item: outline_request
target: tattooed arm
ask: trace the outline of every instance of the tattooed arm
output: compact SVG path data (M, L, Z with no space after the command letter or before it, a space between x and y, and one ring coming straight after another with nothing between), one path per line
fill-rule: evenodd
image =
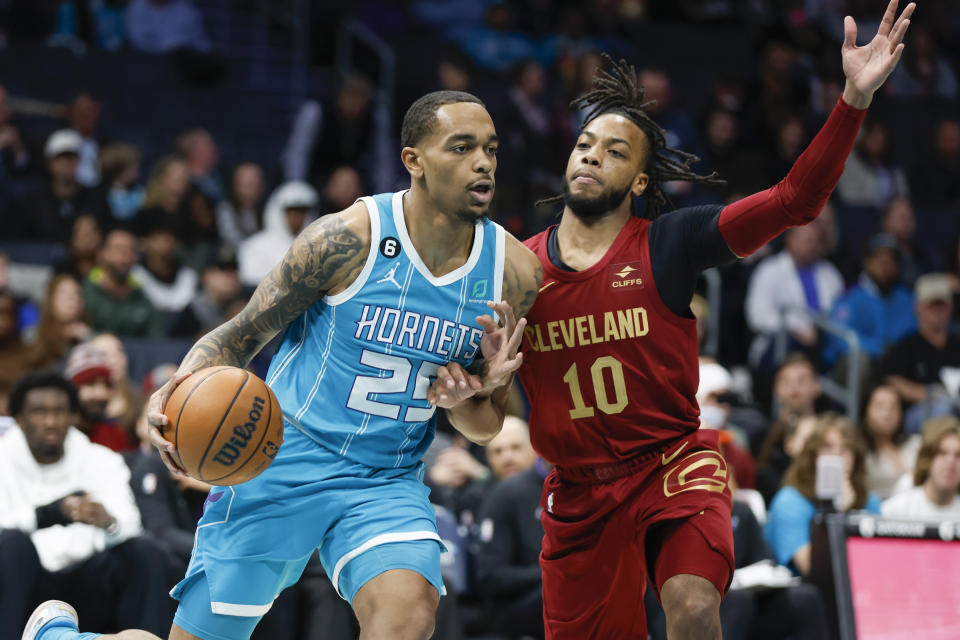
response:
M525 315L532 306L543 277L542 266L535 255L512 236L508 234L503 281L504 302L493 305L503 324L500 328L489 316L482 320L478 319L484 327L485 333L478 365L482 373L473 376L454 363L441 368L428 396L432 402L447 409L451 424L467 438L478 444L487 444L501 429L514 373L522 363L522 354L518 353L526 321L521 317L519 321L515 320L514 309L520 317Z
M245 367L262 348L292 321L325 295L338 293L346 288L359 274L367 257L370 239L369 217L364 204L359 202L341 212L325 216L309 225L294 241L284 258L260 283L249 302L239 314L199 339L186 355L174 378L152 395L147 405L147 419L151 426L151 439L172 471L178 471L168 453L174 448L158 432L167 421L162 410L174 388L191 373L206 367L221 365Z

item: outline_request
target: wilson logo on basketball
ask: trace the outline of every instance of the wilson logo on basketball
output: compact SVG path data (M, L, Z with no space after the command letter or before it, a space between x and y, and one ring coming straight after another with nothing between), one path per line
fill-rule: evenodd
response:
M223 444L212 460L227 466L232 465L238 458L249 442L251 437L257 429L257 424L261 418L263 409L265 408L266 400L256 395L253 400L253 405L249 412L247 420L244 424L235 426L229 440Z
M615 289L619 290L627 288L638 288L643 287L643 280L640 274L641 263L638 260L633 262L611 265L608 272L611 279L611 286Z

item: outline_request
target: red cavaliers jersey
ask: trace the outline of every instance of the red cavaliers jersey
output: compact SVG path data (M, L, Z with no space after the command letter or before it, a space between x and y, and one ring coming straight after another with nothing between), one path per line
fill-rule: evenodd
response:
M576 272L560 270L550 260L547 249L549 229L524 242L539 257L545 272L538 296L528 315L523 344L524 364L518 373L532 406L530 418L531 438L536 451L552 464L569 466L607 463L628 459L698 429L699 410L694 397L698 386L698 357L696 320L675 315L662 301L653 282L649 246L649 220L631 217L603 258L587 270Z

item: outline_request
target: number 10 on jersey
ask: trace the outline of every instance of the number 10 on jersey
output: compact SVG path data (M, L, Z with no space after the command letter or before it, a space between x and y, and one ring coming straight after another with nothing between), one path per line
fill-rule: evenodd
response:
M606 414L611 415L621 413L626 406L628 401L622 364L612 356L601 356L595 360L589 369L590 377L592 382L597 409ZM569 411L571 419L594 417L595 409L584 402L577 365L575 361L564 374L563 381L569 386L574 408ZM614 393L612 400L608 395L605 380L605 370L611 371Z

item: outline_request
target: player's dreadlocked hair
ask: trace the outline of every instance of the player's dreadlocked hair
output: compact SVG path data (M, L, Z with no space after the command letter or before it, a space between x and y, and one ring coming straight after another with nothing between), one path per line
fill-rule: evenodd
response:
M662 186L664 182L678 180L695 182L715 186L727 184L714 172L705 176L694 173L689 167L700 160L696 155L668 147L665 138L665 131L646 113L645 108L651 105L654 101L645 101L645 88L639 84L634 67L622 59L616 65L608 54L602 53L604 64L612 67L609 71L601 68L593 78L593 88L570 102L571 109L586 109L585 126L601 115L612 113L621 115L629 119L644 132L651 144L651 154L645 170L649 177L649 184L644 194L647 200L646 218L655 219L665 206L673 206ZM563 195L538 201L536 205L563 201Z

